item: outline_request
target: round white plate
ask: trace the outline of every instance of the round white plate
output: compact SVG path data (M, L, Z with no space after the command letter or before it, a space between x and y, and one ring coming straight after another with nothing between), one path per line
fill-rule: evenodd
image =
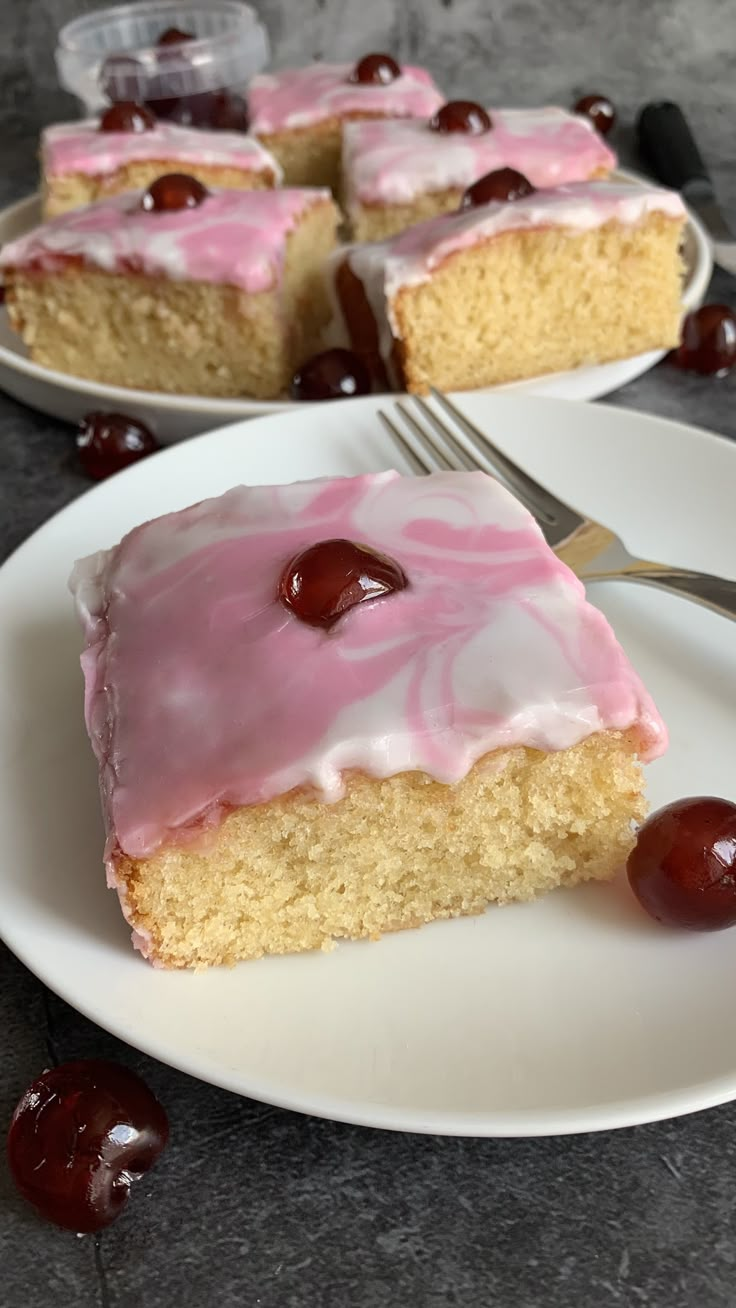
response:
M624 882L555 893L543 900L390 936L377 943L343 943L332 953L273 958L198 975L155 971L134 952L114 895L105 889L95 769L82 721L80 639L65 583L74 558L112 543L137 522L243 482L258 483L401 466L368 398L242 423L163 452L92 490L45 525L0 569L0 935L43 980L78 1009L122 1038L193 1075L241 1093L299 1110L375 1126L458 1134L542 1134L610 1128L694 1110L736 1096L736 933L692 934L667 931L642 915ZM736 446L695 429L616 409L534 397L464 397L465 410L538 477L621 532L632 550L714 572L736 570ZM671 749L649 772L650 798L655 806L684 794L733 794L736 771L736 625L682 600L630 584L597 585L593 592L652 691L671 729Z
M288 400L268 402L245 398L230 400L190 396L178 396L105 385L54 371L32 362L18 336L11 330L6 310L0 307L0 387L17 399L52 416L75 423L88 411L99 408L130 413L146 423L164 445L217 427L239 418L305 407ZM589 400L613 392L652 367L663 355L664 351L653 351L635 357L485 390L483 394L503 392L544 395L568 399ZM709 237L695 216L689 212L684 247L686 274L682 300L687 311L701 303L710 280L713 265ZM40 221L40 199L36 194L0 212L0 245L28 231ZM622 179L642 181L635 174L621 172Z

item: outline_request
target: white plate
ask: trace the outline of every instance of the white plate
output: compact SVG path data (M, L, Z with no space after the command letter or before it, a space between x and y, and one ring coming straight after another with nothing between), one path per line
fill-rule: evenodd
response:
M10 327L6 310L0 307L0 387L19 400L50 415L75 423L86 413L97 408L131 413L147 423L161 442L167 444L212 429L239 418L301 407L290 401L266 402L244 398L232 400L170 395L104 385L57 372L31 362L22 343ZM482 394L504 391L582 400L597 398L618 389L653 366L664 354L655 350L636 357L489 389ZM709 283L713 267L709 237L695 216L689 213L684 252L686 275L683 298L687 311L700 304ZM0 245L22 234L40 221L40 201L36 194L0 212ZM642 181L636 175L622 172L622 179Z
M45 525L0 570L0 932L7 943L45 982L81 1011L132 1044L202 1079L280 1105L368 1125L457 1134L540 1134L607 1128L689 1111L736 1096L736 933L690 934L664 930L641 914L624 883L556 893L542 901L387 937L379 943L343 943L333 953L270 959L198 975L155 971L133 951L114 896L104 888L95 768L83 728L78 632L65 585L73 559L112 542L139 521L242 482L261 482L380 469L397 461L374 415L378 402L371 397L239 424L166 451L92 490ZM736 446L694 429L616 409L540 398L465 396L465 408L536 475L620 530L634 551L713 571L736 568ZM650 769L650 797L655 806L683 794L732 794L736 769L736 624L653 590L620 584L594 590L672 728L670 752Z

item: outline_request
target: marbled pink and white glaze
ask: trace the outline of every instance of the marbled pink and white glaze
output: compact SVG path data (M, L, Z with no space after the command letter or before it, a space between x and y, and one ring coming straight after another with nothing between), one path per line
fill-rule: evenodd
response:
M343 172L347 204L405 204L428 192L465 188L485 174L507 165L521 172L535 187L548 188L591 178L593 174L612 170L617 159L587 118L553 107L534 109L488 109L492 123L490 131L476 135L460 133L437 134L425 120L366 120L345 123L343 130Z
M612 222L634 227L655 212L682 224L687 213L679 193L658 187L626 182L590 181L539 191L511 202L495 202L440 216L415 225L385 241L353 245L332 255L329 266L332 275L345 259L363 286L377 326L381 357L392 376L393 344L401 334L393 307L395 295L404 287L424 283L449 256L508 232L556 227L579 233ZM335 341L348 338L337 299L333 292L335 319L332 332Z
M177 165L171 171L186 171L186 165L240 169L247 172L272 174L277 183L281 180L282 172L276 160L255 138L241 133L190 128L160 121L150 130L139 132L100 132L98 119L77 122L56 124L46 128L41 135L41 158L44 174L50 178L74 174L98 176L111 174L127 165L138 162L160 161Z
M247 191L213 190L197 208L151 213L141 209L141 193L131 191L61 215L4 246L0 252L0 269L16 268L49 272L64 270L70 259L81 261L83 266L109 273L133 272L153 277L233 285L251 294L269 290L280 283L287 237L310 207L319 202L332 204L329 191L297 188Z
M112 883L119 854L146 858L164 843L208 828L233 806L264 803L297 787L308 787L327 802L341 797L345 773L355 769L378 779L416 768L445 783L457 782L489 751L524 745L547 751L566 749L599 729L637 729L642 757L652 759L667 746L664 724L602 614L586 601L583 586L549 549L531 516L503 487L483 473L449 473L414 479L386 473L270 487L243 487L135 528L117 547L77 563L70 583L85 632L86 723L98 761L108 835L107 856ZM276 598L282 570L301 548L337 536L368 544L398 561L408 580L407 589L355 607L328 630L304 624Z
M444 101L429 72L421 67L402 65L401 76L387 84L360 84L349 80L355 64L315 63L305 67L258 75L249 83L248 96L251 132L260 135L309 126L332 117L340 117L353 113L363 113L394 117L430 117Z

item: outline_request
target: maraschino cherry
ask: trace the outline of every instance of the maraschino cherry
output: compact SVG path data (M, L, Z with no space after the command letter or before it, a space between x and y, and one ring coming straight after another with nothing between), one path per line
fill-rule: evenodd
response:
M651 815L640 828L635 846L627 862L628 879L636 897L650 915L664 924L698 930L715 930L736 924L736 803L713 797L695 797L675 801Z
M290 392L292 399L299 401L317 401L351 397L371 393L371 378L368 368L359 356L347 349L337 347L320 352L304 362L294 375L291 383Z
M534 193L535 188L522 173L508 167L488 173L469 186L462 197L460 209L468 209L484 205L494 201L514 201Z
M171 26L163 31L159 37L157 43L158 47L172 45L176 45L196 39L193 33Z
M347 612L358 604L404 589L408 584L405 574L394 560L367 546L345 539L329 539L311 546L300 552L286 567L280 580L278 594L282 603L307 625L330 628Z
M140 421L121 413L96 411L86 415L79 424L76 441L80 464L84 472L94 480L102 480L156 451L158 444L149 429Z
M155 128L156 120L154 116L146 106L133 101L117 101L104 112L99 122L99 131L107 132L141 133Z
M681 344L670 357L677 367L707 375L724 376L736 362L736 314L728 306L720 304L710 304L688 314L683 321Z
M350 81L354 83L373 85L388 85L402 75L400 65L390 55L383 53L371 53L359 60L352 71Z
M26 1089L14 1112L7 1139L7 1153L10 1171L18 1191L48 1221L80 1233L97 1231L111 1224L126 1206L132 1182L151 1167L167 1143L169 1130L165 1110L142 1080L130 1070L108 1061L82 1059L46 1071Z
M147 212L167 212L197 207L208 197L210 191L199 181L188 174L172 173L162 175L155 180L141 198L141 207Z
M471 135L480 135L490 130L492 126L491 118L485 109L476 102L462 100L448 101L437 111L430 121L430 129L442 134L463 133Z
M601 135L607 135L615 124L616 120L616 111L610 99L604 95L596 93L591 93L580 98L574 106L574 112L588 117Z

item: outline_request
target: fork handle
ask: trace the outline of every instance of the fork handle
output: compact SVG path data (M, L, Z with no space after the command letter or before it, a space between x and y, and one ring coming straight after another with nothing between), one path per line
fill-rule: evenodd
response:
M625 580L657 587L693 601L731 619L736 621L736 582L708 574L633 559L629 567L614 571L598 573L581 571L579 575L582 581Z

